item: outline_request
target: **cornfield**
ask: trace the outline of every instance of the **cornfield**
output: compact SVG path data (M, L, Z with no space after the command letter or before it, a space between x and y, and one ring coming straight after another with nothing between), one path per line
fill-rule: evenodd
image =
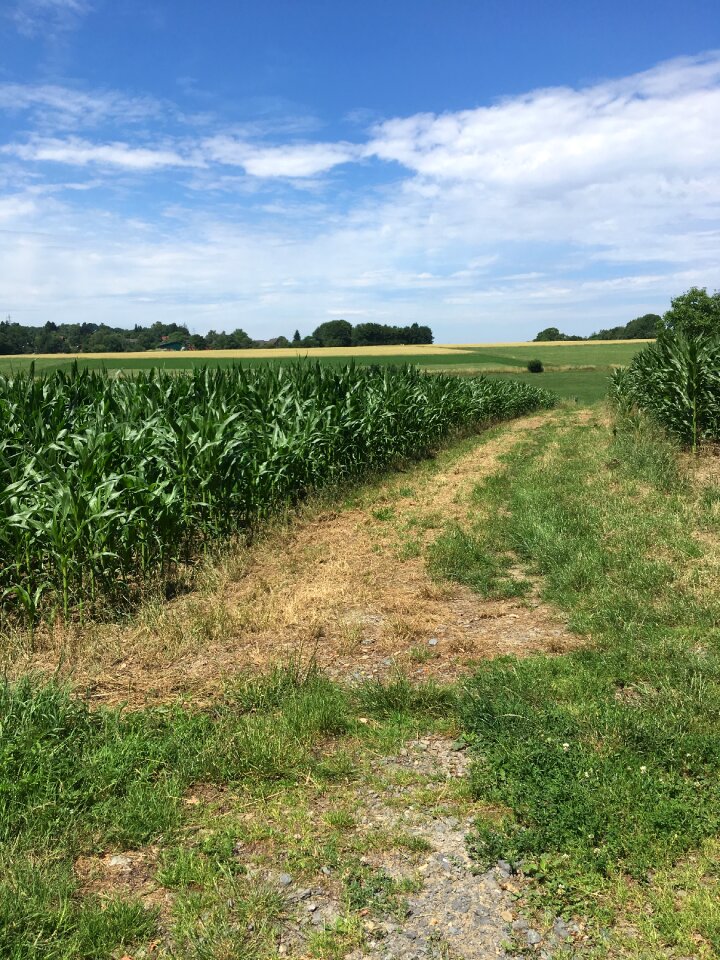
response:
M665 332L655 343L648 346L635 356L627 368L615 371L611 379L611 399L621 408L636 408L642 410L684 445L695 451L702 441L720 441L720 339L709 337L691 337L677 333Z
M279 368L198 369L182 376L156 372L117 378L77 368L37 378L31 373L0 379L0 613L34 623L41 617L72 617L128 606L147 588L170 583L179 568L223 538L245 533L267 517L325 485L349 482L387 466L399 458L420 457L454 430L472 428L554 405L554 397L542 390L519 382L422 374L415 368L330 367L308 363Z

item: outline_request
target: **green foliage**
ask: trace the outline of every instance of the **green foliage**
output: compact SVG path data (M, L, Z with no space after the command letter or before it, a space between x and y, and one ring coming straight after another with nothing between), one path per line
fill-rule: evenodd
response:
M541 373L544 371L544 367L542 361L538 359L532 359L527 363L527 368L530 373Z
M586 338L562 333L557 327L550 327L538 332L534 342L554 341L606 340L645 339L652 339L656 337L662 322L660 315L650 313L633 319L626 324L604 329L590 335Z
M193 350L238 350L266 346L278 348L295 347L406 344L431 344L434 338L430 327L413 324L406 327L372 323L353 325L343 320L326 322L317 329L314 336L302 338L296 329L291 342L283 335L265 341L252 339L241 327L229 332L210 330L206 335L190 334L187 327L175 323L165 324L157 322L148 327L135 326L131 329L92 323L72 324L59 324L49 321L40 327L22 325L8 319L0 322L0 356L16 356L24 354L123 353L166 348L171 344Z
M352 331L352 346L371 346L401 344L433 344L433 335L430 327L419 325L415 323L407 327L400 327L375 323L363 323L355 326Z
M650 313L631 320L627 324L607 329L603 329L587 338L593 340L649 339L655 338L661 328L662 318L656 314Z
M548 327L540 331L535 338L535 342L552 342L564 339L564 336L557 327Z
M383 469L400 458L423 456L456 429L471 429L553 404L552 395L527 385L479 378L427 376L412 368L333 367L299 363L286 367L202 369L180 376L151 371L133 378L117 378L77 368L36 379L31 372L0 379L0 410L5 425L0 441L0 609L33 623L42 615L102 612L108 604L125 608L147 589L171 589L180 565L198 556L218 539L249 530L275 512L287 508L324 485L346 483Z
M635 357L627 369L615 371L611 379L610 397L620 410L627 411L636 408L645 412L681 443L695 450L700 441L720 439L720 337L691 336L671 330L662 334L655 344L649 345Z
M352 324L347 321L340 319L341 320L327 321L314 330L312 337L319 342L321 346L330 347L346 347L351 345L352 341Z
M665 329L680 334L684 334L687 338L702 337L720 337L720 291L708 295L706 288L692 287L683 294L671 300L671 309L663 315L663 322Z

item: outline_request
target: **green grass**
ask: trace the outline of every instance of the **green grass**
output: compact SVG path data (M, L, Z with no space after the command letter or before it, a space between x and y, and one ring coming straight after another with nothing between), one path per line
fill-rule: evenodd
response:
M383 366L395 365L399 362L413 364L433 369L467 368L479 372L506 367L524 369L529 359L540 359L548 371L558 367L594 367L609 371L613 367L627 364L644 344L630 341L618 344L596 342L550 346L546 344L525 344L514 347L486 347L465 349L454 354L410 353L401 357L371 352L355 358L355 362L361 365L373 364ZM80 365L92 369L132 372L151 369L178 370L194 369L199 366L228 367L241 363L245 366L287 365L288 358L219 357L199 358L186 356L181 353L172 353L165 357L115 357L104 359L91 356L78 358ZM38 373L70 368L73 358L58 356L38 358L35 362ZM0 373L27 369L33 361L29 356L0 357ZM331 366L344 366L348 358L335 356L318 359Z
M583 406L595 404L607 396L611 368L603 368L583 370L575 369L558 371L546 368L543 374L532 374L528 372L513 374L488 373L488 376L505 378L537 385L553 392L564 400Z
M472 738L475 757L472 779L475 796L506 811L498 820L480 822L471 844L481 864L505 857L539 879L540 901L550 909L594 913L605 922L623 908L616 889L624 883L644 905L646 924L671 956L685 954L699 929L712 950L720 952L717 917L709 923L688 898L682 920L672 922L673 898L653 885L659 873L670 878L674 864L720 834L720 607L715 574L693 532L718 531L720 524L715 497L697 494L679 472L673 445L637 422L619 425L615 436L597 420L582 426L544 428L509 458L505 471L490 478L476 493L478 523L464 537L483 564L502 563L509 550L541 581L543 598L565 612L572 629L593 638L587 647L560 657L505 658L486 663L467 687L462 706L467 737ZM458 544L442 539L436 547L453 576ZM651 898L666 905L650 918L646 912Z
M461 687L370 682L349 690L297 665L263 678L238 678L210 710L180 705L136 712L90 710L67 690L29 678L0 688L0 956L18 960L61 960L143 954L158 937L176 958L272 958L284 910L276 890L246 871L236 855L237 843L257 847L259 862L281 867L308 885L323 867L332 869L348 912L309 943L310 954L335 960L362 944L360 911L401 912L407 890L362 862L371 847L427 852L421 840L401 834L362 836L353 780L370 777L362 765L373 751L389 755L418 730L456 732L461 721L474 758L471 786L475 798L497 814L479 820L470 840L479 867L503 857L521 866L536 882L524 893L526 909L590 917L591 955L655 960L720 955L720 600L712 551L720 533L720 489L693 486L679 468L676 446L641 419L624 419L613 432L598 416L581 424L569 417L537 430L473 495L476 523L440 531L429 557L436 576L461 580L485 596L502 596L518 582L517 567L524 568L549 604L564 612L572 629L590 639L584 648L562 655L488 661ZM83 891L72 867L77 857L160 847L155 878L174 898L170 917L125 892L98 894ZM437 791L406 793L398 803L438 805ZM219 791L217 807L194 796L214 784Z
M315 671L293 667L264 678L238 681L211 711L178 706L128 713L108 709L93 713L66 689L28 679L0 688L0 956L20 960L69 960L102 957L154 938L158 927L157 912L131 897L82 895L72 867L77 856L162 846L157 882L178 893L172 936L181 947L173 956L222 956L230 943L245 956L267 955L280 906L277 893L239 872L233 846L249 829L242 819L227 834L213 828L200 845L187 846L187 822L194 810L183 801L196 784L233 785L255 791L257 804L274 794L343 782L354 776L354 762L344 748L396 749L402 740L447 719L458 702L454 694L435 686L413 687L404 682L362 685L350 693ZM380 882L357 862L347 881L349 903L392 897L399 891ZM333 840L321 849L310 835L295 842L293 869L333 862ZM350 814L331 814L326 827L337 836L353 832ZM195 952L193 944L202 933L208 953ZM252 918L254 930L244 938L236 932Z

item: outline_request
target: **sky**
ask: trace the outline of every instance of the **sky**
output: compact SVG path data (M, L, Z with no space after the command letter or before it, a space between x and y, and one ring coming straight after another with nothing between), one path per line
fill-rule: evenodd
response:
M122 326L175 321L198 333L241 327L256 338L309 333L326 319L431 325L437 342L462 343L528 339L548 325L579 335L668 308L670 299L693 285L720 288L720 6L716 0L542 0L148 0L0 0L0 315L27 324L93 321Z

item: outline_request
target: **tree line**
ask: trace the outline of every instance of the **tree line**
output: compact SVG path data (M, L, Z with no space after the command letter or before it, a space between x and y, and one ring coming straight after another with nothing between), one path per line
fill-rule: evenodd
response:
M228 332L210 330L206 335L191 334L185 325L156 323L148 327L137 325L129 329L93 323L57 324L50 321L39 327L22 325L8 318L0 323L0 355L34 354L135 352L155 349L230 350L255 348L363 346L433 344L432 328L415 324L403 327L373 323L352 324L344 320L329 321L319 325L311 335L302 337L297 329L291 339L281 336L266 340L253 339L241 328Z
M662 318L656 314L650 313L631 320L627 324L601 330L586 337L564 334L556 327L548 327L538 333L533 342L564 341L612 340L653 339L657 334L658 329L662 322Z
M703 336L720 336L720 291L709 294L706 288L692 287L688 290L671 300L671 308L662 316L652 313L646 314L630 321L625 325L602 330L585 337L564 334L555 327L549 327L539 332L534 342L629 339L654 339L668 331L681 332L692 337Z

